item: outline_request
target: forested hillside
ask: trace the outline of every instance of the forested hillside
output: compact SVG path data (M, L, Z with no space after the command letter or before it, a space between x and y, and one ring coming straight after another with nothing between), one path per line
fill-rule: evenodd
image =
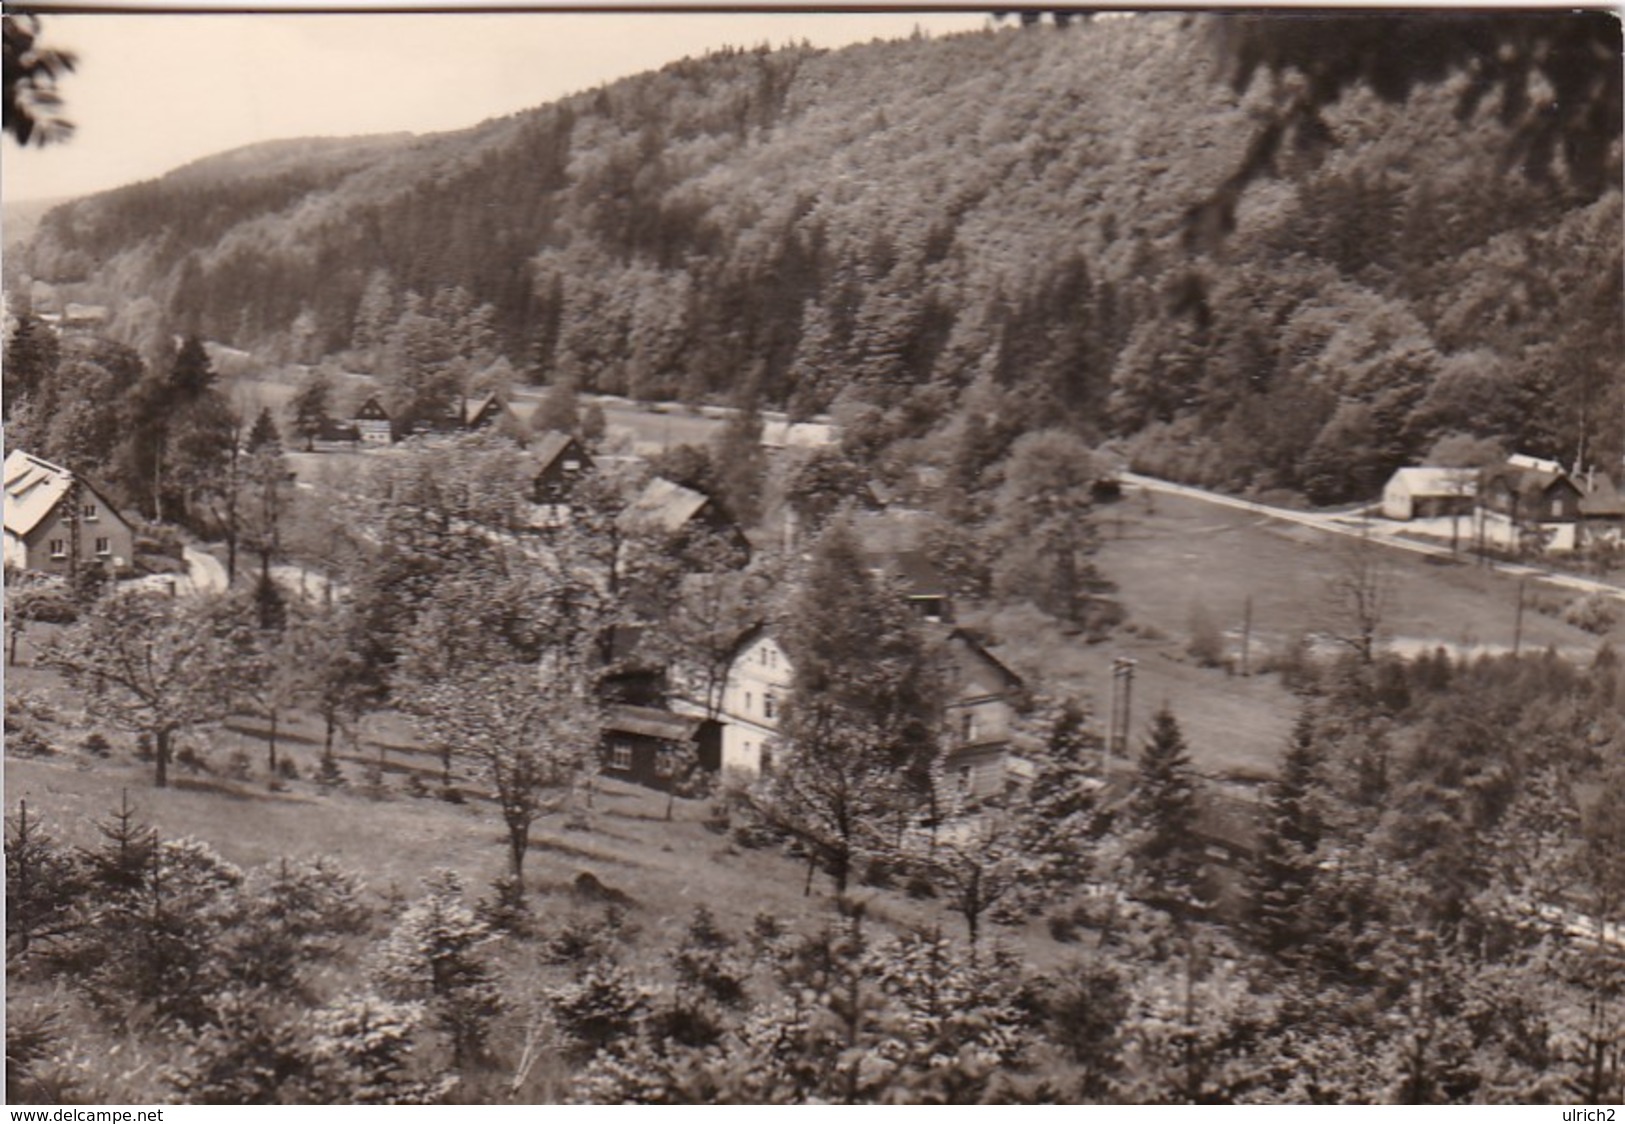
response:
M1094 442L1116 437L1142 468L1236 490L1290 489L1323 503L1370 495L1389 471L1454 433L1495 439L1510 449L1617 468L1622 453L1621 198L1510 173L1494 97L1462 115L1461 86L1434 84L1397 106L1355 90L1328 113L1332 143L1321 159L1283 155L1278 178L1254 183L1242 198L1236 231L1202 254L1188 249L1183 219L1243 161L1268 92L1262 78L1237 96L1199 23L1172 15L853 47L717 53L456 134L256 148L54 210L44 221L21 265L66 298L110 305L123 340L144 350L176 330L307 363L332 355L386 372L390 329L457 287L467 294L441 307L487 306L494 345L526 377L636 396L758 400L804 414L834 408L850 450L895 476L920 463L969 480L998 464L1021 431L1063 421Z

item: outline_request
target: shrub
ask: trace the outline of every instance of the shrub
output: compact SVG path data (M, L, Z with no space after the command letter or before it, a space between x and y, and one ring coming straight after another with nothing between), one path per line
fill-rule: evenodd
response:
M111 756L111 746L107 738L99 732L91 732L81 744L82 750L87 754L94 757L105 759Z
M321 758L316 777L317 783L324 789L342 786L345 782L345 777L336 757L331 754L324 754Z
M287 781L295 781L299 779L299 771L295 763L290 757L283 756L278 759L277 774L280 779Z
M1199 603L1192 609L1188 627L1190 635L1186 651L1200 667L1213 668L1222 666L1226 655L1224 635L1214 622L1204 606Z
M466 799L461 790L452 785L448 784L441 787L438 793L439 799L449 804L462 805L466 803Z
M4 719L5 749L8 754L21 757L40 757L52 755L54 749L44 736L38 724L29 713L13 705L8 699Z
M590 1056L610 1044L630 1037L648 1006L648 1000L628 971L609 962L600 961L593 964L580 979L555 989L550 998L552 1011L561 1028L577 1045L578 1053Z
M504 873L492 881L490 895L476 902L475 911L476 918L494 932L502 932L522 936L530 933L534 919L526 897L522 881Z
M251 779L252 769L250 758L246 751L239 749L234 751L228 756L225 768L225 776L230 780L243 782Z
M1565 608L1562 615L1565 622L1590 633L1601 635L1610 631L1618 620L1617 611L1612 598L1600 593L1591 593L1569 603Z

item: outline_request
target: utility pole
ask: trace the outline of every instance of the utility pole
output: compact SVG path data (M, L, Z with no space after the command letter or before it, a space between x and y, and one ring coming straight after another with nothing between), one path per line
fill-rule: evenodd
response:
M1512 653L1516 657L1520 652L1524 607L1524 592L1527 579L1520 577L1517 589L1517 602L1516 606L1514 635Z
M1120 748L1126 755L1131 725L1131 707L1132 683L1137 660L1127 657L1114 657L1112 664L1112 686L1110 719L1105 753L1108 762Z
M1246 598L1244 604L1244 616L1241 649L1241 673L1243 677L1250 676L1249 654L1253 604L1250 593Z

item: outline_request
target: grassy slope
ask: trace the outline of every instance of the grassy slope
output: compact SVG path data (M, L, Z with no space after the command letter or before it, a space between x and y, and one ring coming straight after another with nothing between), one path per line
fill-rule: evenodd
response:
M1253 598L1251 663L1255 671L1270 651L1280 651L1306 631L1318 632L1332 626L1324 590L1350 540L1191 499L1158 495L1149 507L1139 495L1101 511L1098 566L1115 583L1128 614L1128 626L1100 645L1064 637L1034 614L1012 610L973 619L991 628L1001 642L1000 654L1023 676L1054 694L1073 693L1092 701L1103 721L1109 704L1111 659L1122 654L1139 659L1134 695L1136 740L1151 712L1166 701L1184 726L1198 768L1212 776L1252 777L1272 772L1298 704L1275 675L1237 676L1196 666L1186 654L1193 610L1199 603L1215 625L1226 632L1232 657L1238 656L1246 598ZM1464 565L1442 565L1402 551L1385 551L1392 595L1384 632L1401 648L1440 644L1461 648L1509 649L1514 638L1517 580ZM1525 650L1554 646L1575 658L1588 658L1600 640L1536 610L1531 592L1522 622Z

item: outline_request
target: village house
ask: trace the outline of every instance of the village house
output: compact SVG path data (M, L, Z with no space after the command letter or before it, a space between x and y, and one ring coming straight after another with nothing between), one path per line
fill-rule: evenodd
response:
M872 574L881 580L893 583L913 610L925 621L936 623L952 623L951 597L946 580L925 555L917 551L899 551L888 553L871 553L867 559Z
M563 503L567 501L577 481L595 469L595 462L579 440L571 435L550 431L541 435L530 448L529 455L532 467L532 501L539 504Z
M1577 549L1583 489L1555 462L1515 454L1505 464L1487 471L1481 491L1480 516L1484 541L1523 552L1567 552Z
M490 392L476 398L460 400L460 423L462 431L473 432L493 427L505 419L517 423L516 419L506 402L495 392Z
M965 631L944 625L927 626L931 652L940 661L947 687L943 718L945 735L944 770L953 779L956 793L966 799L982 799L1002 793L1015 715L1015 699L1022 681ZM750 779L772 771L785 701L792 689L794 669L782 645L767 626L757 627L744 635L727 670L717 717L721 725L721 765L724 775Z
M669 537L674 550L680 552L708 537L720 541L733 549L741 566L750 558L750 545L739 526L720 504L710 497L661 477L652 478L637 497L623 509L616 521L624 533L660 533Z
M360 443L371 446L377 445L388 446L394 440L392 419L376 396L369 396L355 412L352 421L360 436Z
M654 708L615 703L606 708L600 752L605 774L666 792L682 781L693 766L714 774L719 768L718 726L699 717Z
M1381 504L1382 515L1390 520L1405 521L1424 519L1471 517L1477 505L1479 474L1477 469L1417 466L1398 469L1384 487Z
M1625 546L1625 495L1607 473L1591 473L1585 479L1586 490L1580 501L1579 508L1581 520L1581 547L1591 547L1603 545Z
M111 573L128 568L132 564L134 532L128 521L90 484L64 468L18 450L8 454L4 463L4 563L6 568L69 576L86 566L101 566Z

